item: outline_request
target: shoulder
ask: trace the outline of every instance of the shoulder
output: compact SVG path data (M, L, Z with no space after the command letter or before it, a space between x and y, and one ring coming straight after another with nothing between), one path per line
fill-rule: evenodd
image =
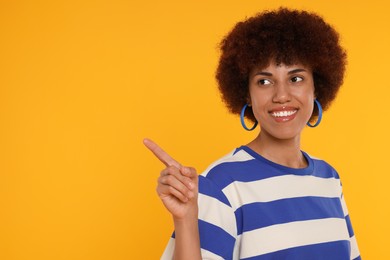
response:
M246 164L254 160L254 157L249 154L241 147L240 147L233 150L224 156L210 164L205 171L202 172L202 175L208 178L212 179L217 175L221 174L222 172L225 173L236 166L241 165L241 166Z
M330 178L334 178L339 179L339 175L335 168L327 162L324 160L311 155L306 153L306 157L307 155L313 163L314 167L314 175L319 175L318 177Z
M205 185L201 182L208 182L213 185L220 190L222 190L231 184L236 181L248 181L248 179L253 178L253 172L259 169L259 166L257 160L243 149L243 146L235 149L226 155L212 163L200 176L206 180L204 180L199 182L199 185Z
M252 156L247 153L240 147L235 149L219 159L212 163L202 174L203 176L207 176L208 175L217 168L221 165L225 165L231 163L244 162L249 161L254 159Z
M247 153L240 147L233 150L224 156L220 158L207 167L207 169L199 175L199 194L214 198L227 205L231 206L228 198L224 191L225 187L237 180L237 176L240 176L243 168L245 168L244 164L245 165L254 160L254 158Z

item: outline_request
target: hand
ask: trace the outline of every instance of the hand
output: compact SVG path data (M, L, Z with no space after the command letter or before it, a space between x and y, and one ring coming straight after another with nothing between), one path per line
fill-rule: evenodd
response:
M176 161L154 142L148 139L144 139L144 144L159 160L165 164L166 168L161 171L156 190L164 205L172 215L174 219L179 220L187 218L197 217L198 209L197 205L198 189L198 176L195 169L191 167L185 167Z

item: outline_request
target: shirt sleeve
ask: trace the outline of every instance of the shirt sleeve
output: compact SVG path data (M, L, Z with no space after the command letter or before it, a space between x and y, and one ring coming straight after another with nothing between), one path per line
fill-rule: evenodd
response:
M351 252L351 260L361 260L361 258L357 243L353 229L350 218L346 203L344 198L344 194L342 192L341 197L341 202L344 214L344 216L348 230L350 238Z
M198 203L199 207L198 220L202 259L208 259L212 260L219 259L234 259L236 239L237 235L237 226L234 212L227 198L214 182L201 175L199 177L199 188ZM173 234L161 258L164 260L173 259L173 255L175 243L175 235Z

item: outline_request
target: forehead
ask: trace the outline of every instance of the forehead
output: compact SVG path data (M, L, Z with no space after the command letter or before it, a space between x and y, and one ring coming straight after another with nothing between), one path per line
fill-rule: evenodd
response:
M298 69L301 69L309 73L312 73L311 67L301 62L295 62L291 64L287 64L283 62L276 62L275 60L271 60L267 65L262 65L254 66L251 70L249 76L252 76L257 73L262 72L267 72L271 73L276 72L284 72L289 73L287 72L291 71Z

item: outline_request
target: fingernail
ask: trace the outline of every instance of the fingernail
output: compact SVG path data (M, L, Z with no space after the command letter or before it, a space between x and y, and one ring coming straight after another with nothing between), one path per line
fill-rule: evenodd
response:
M189 169L185 167L183 167L183 173L186 175L190 174L189 173Z
M194 184L191 182L188 183L188 184L191 190L192 189L194 188Z

